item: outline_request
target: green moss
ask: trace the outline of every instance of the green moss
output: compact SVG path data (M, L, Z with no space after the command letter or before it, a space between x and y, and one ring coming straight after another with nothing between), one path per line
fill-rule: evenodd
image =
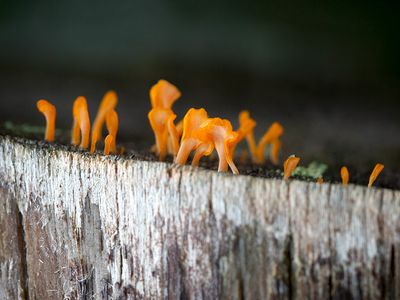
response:
M3 127L5 130L10 132L15 135L20 136L43 135L44 135L45 131L45 127L43 126L35 126L27 124L16 124L10 121L6 121L5 123L4 121ZM64 133L62 129L56 129L56 133L55 131L56 136L58 136Z
M316 179L320 178L325 173L328 168L326 164L315 161L312 161L307 167L301 166L298 167L293 171L292 176L310 177Z

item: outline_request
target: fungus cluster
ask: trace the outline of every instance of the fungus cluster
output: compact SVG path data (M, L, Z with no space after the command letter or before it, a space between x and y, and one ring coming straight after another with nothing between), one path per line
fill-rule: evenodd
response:
M266 146L271 145L271 152L270 157L272 162L277 164L281 143L279 139L283 132L283 127L277 122L272 124L257 144L255 140L253 131L257 123L250 116L249 112L243 110L239 115L239 128L234 130L230 121L216 117L209 117L207 111L203 108L196 109L191 107L184 116L182 121L175 125L176 114L172 111L172 104L182 95L177 87L165 80L161 80L150 89L150 97L152 108L148 114L149 121L154 133L156 143L154 149L160 160L164 160L167 154L173 155L175 162L182 165L186 163L190 155L193 153L192 165L198 166L201 158L212 154L215 149L219 159L218 171L225 172L229 169L235 174L239 173L233 159L236 147L239 142L246 139L253 162L262 163L265 161L264 153Z
M106 123L108 134L104 141L104 154L117 153L116 140L118 129L118 114L114 109L117 103L117 94L113 91L109 91L104 96L99 107L92 129L91 126L86 98L82 96L77 97L74 102L72 111L73 119L73 124L71 132L71 144L85 150L89 149L89 144L90 142L90 152L94 153L98 141L102 136L102 131L104 123ZM41 99L37 103L37 109L45 116L46 122L45 140L52 143L55 139L56 107L46 100Z
M213 155L214 149L219 158L218 171L225 172L229 169L235 174L240 174L234 162L236 147L241 141L246 140L249 151L243 150L239 161L246 162L248 152L253 163L258 164L264 164L266 160L266 150L268 149L269 160L276 166L279 162L279 155L282 145L280 138L284 132L282 125L276 121L271 125L257 142L254 134L254 130L257 124L248 111L241 111L238 118L239 128L234 130L229 120L216 117L209 117L207 111L203 108L190 108L186 113L181 121L174 123L177 117L172 108L173 104L181 97L181 93L177 87L169 82L161 79L150 89L151 110L148 114L149 123L154 133L155 143L151 150L158 156L159 160L164 160L167 155L172 155L176 164L185 165L192 154L192 165L198 167L201 157ZM91 127L86 97L78 96L72 105L73 125L71 133L71 144L85 150L89 148L91 154L95 152L98 141L102 139L103 128L105 123L108 133L104 140L104 154L117 153L123 155L126 148L122 147L118 151L116 142L119 122L115 108L118 102L118 97L114 91L109 91L103 97L94 121ZM45 140L52 143L55 139L56 107L47 100L42 99L37 102L37 108L44 116L46 120ZM283 170L283 179L288 180L294 171L299 171L302 167L297 168L301 158L291 155L284 161ZM368 187L372 186L378 176L382 172L384 165L377 163L369 178ZM349 183L349 171L344 165L340 171L343 187ZM325 182L321 174L315 177L317 183Z

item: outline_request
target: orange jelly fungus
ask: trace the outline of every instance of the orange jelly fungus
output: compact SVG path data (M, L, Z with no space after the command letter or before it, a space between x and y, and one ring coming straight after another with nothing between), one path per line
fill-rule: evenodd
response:
M105 121L107 113L114 109L116 106L118 101L118 97L114 91L108 91L103 97L102 101L100 105L95 119L93 123L92 132L91 145L90 152L93 154L96 148L96 144L99 139L101 139L103 125Z
M265 148L267 145L272 143L278 139L283 134L284 130L280 123L276 122L274 122L266 132L260 140L257 149L257 162L262 163L265 161L264 152L265 152Z
M317 182L319 184L325 183L324 182L323 177L318 177Z
M349 172L346 166L342 166L341 171L340 169L340 173L342 181L342 185L346 186L347 184L348 186L349 178Z
M165 80L161 79L156 84L151 87L150 91L150 95L151 103L153 108L164 108L171 109L173 104L181 95L181 93L176 86L172 84Z
M114 138L111 134L108 134L105 139L104 142L104 155L109 155L111 151L112 145L115 143Z
M283 179L286 180L290 177L292 173L297 166L300 160L300 158L296 157L293 155L292 154L284 163L284 175Z
M241 164L242 162L242 164L246 163L248 155L248 153L247 149L243 149L240 155L239 160Z
M118 119L118 115L116 111L114 110L112 110L108 112L106 116L106 125L108 132L108 134L112 136L113 137L112 142L110 147L110 151L113 153L117 153L116 140L118 130L118 126L119 122Z
M80 148L87 149L89 145L90 133L90 120L87 106L86 97L80 96L74 101L73 110L73 115L74 121L72 130L72 134L71 143L76 146L80 143Z
M176 116L171 109L159 108L154 108L149 112L148 117L149 121L155 136L156 144L156 151L159 156L159 160L164 160L167 154L168 150L168 139L170 136L173 146L175 155L177 154L179 145L179 136L177 136L177 132L175 126L173 122L175 120Z
M49 102L46 100L42 99L38 101L37 102L37 108L45 117L46 121L45 140L49 142L53 142L55 139L55 127L56 113L56 109L54 105L53 105Z
M240 128L239 126L238 132L240 136L240 141L242 138L246 138L246 139L249 149L251 157L254 162L257 161L257 146L255 141L254 134L253 132L256 125L256 124L255 120L251 118L249 112L247 111L241 111L239 115L239 122Z
M279 160L279 155L282 144L282 143L278 138L271 143L270 158L271 162L276 165L278 164Z
M165 80L161 79L154 85L150 88L150 97L153 110L152 116L153 120L153 124L158 123L157 129L161 132L155 132L154 128L152 127L156 137L156 143L155 148L153 145L152 150L160 155L160 159L164 159L167 153L176 156L179 148L179 139L182 133L181 125L175 126L174 121L176 117L172 110L172 106L179 97L180 99L181 93L176 86ZM169 117L165 118L166 114ZM159 137L157 143L157 136ZM164 124L160 123L164 122ZM150 119L150 112L149 117Z
M369 180L368 187L371 187L377 178L384 168L384 165L379 163L377 164L376 164L370 176Z
M203 142L213 146L216 150L219 158L218 172L226 172L229 166L233 173L234 174L239 174L239 172L233 161L232 152L232 147L235 147L239 139L239 135L237 131L233 131L230 121L224 119L216 118L212 118L206 120L200 127L199 133L199 137Z
M200 132L200 128L203 123L208 119L208 115L204 108L197 109L191 108L185 115L183 119L181 144L180 145L178 153L175 160L176 163L183 165L186 163L189 156L192 151L196 150L195 156L192 162L193 165L197 166L202 156L211 154L213 150L213 145L207 142L201 140Z

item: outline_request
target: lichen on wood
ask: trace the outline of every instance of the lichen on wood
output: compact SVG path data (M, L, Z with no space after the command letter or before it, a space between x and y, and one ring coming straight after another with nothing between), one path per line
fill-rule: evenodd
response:
M303 182L230 175L188 166L182 167L167 163L146 161L115 156L91 155L61 147L0 135L0 299L7 299L157 299L161 298L190 299L400 299L400 192L393 190Z

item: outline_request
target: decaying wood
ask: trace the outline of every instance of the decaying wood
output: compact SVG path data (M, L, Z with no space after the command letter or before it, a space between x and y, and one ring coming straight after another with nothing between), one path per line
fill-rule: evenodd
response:
M344 187L337 185L275 180L225 174L189 167L179 167L168 163L152 162L98 155L89 155L3 136L0 140L0 299L7 299L141 299L145 298L204 299L400 299L400 191L352 186Z

